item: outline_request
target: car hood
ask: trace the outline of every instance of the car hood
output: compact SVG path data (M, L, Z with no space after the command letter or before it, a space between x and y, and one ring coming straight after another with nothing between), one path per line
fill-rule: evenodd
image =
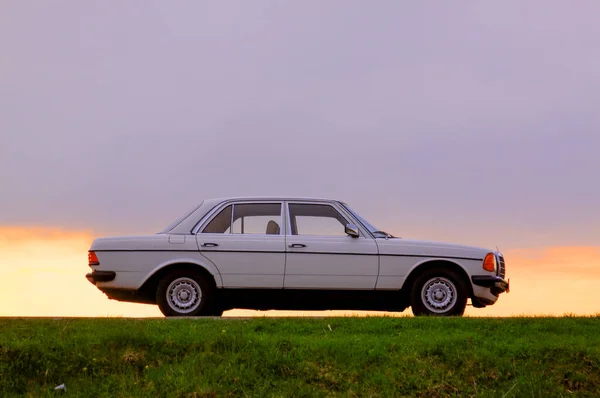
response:
M376 239L378 245L380 254L385 255L425 256L428 257L449 257L482 260L487 253L493 252L493 250L478 247L447 243L430 241L414 240L399 238L392 238L388 239Z

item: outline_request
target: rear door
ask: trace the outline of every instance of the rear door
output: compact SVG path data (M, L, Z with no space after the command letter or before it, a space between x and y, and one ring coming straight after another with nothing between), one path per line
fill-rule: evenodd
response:
M362 230L359 237L351 237L345 233L345 226L351 222L349 216L333 203L325 202L287 202L288 222L288 234L286 238L286 268L284 288L289 289L375 289L379 269L378 250L376 242Z
M201 253L215 264L221 275L224 288L283 288L285 261L285 240L283 224L283 202L272 202L243 202L227 203L221 206L200 229L196 236L198 246Z

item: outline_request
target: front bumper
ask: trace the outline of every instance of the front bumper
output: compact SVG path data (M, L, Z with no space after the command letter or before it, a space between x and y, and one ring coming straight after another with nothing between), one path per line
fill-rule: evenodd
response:
M510 285L509 280L505 280L499 276L485 275L483 276L479 275L475 275L471 277L471 278L474 285L490 288L491 293L496 297L500 294L506 292L510 292Z
M95 285L96 285L97 282L108 282L114 280L117 274L113 271L93 271L93 272L86 274L86 277L89 282Z

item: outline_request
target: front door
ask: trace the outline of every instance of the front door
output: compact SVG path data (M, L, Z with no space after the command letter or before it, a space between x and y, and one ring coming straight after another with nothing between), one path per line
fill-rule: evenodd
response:
M285 242L282 211L283 206L282 202L267 202L253 203L246 202L228 204L214 214L211 220L199 231L196 237L198 246L201 253L215 264L221 275L224 288L283 288L285 261Z
M350 237L345 232L345 227L350 221L333 205L329 203L316 203L288 202L288 234L286 238L286 267L284 289L375 289L379 266L378 249L374 240L361 231L360 237Z

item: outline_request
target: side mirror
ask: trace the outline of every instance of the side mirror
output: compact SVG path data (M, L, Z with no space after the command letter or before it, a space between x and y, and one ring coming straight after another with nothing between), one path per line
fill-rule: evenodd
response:
M358 228L356 225L350 223L345 226L345 233L350 236L354 238L356 238L360 236Z

